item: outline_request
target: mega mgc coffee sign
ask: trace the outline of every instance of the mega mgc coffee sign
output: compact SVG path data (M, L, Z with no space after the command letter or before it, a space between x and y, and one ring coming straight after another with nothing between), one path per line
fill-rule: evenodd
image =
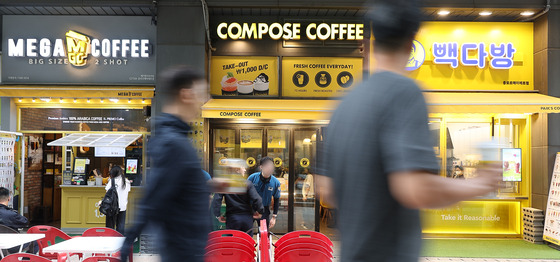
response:
M155 51L156 27L152 25L150 17L60 16L3 16L2 63L2 82L18 84L128 84L136 85L155 84Z

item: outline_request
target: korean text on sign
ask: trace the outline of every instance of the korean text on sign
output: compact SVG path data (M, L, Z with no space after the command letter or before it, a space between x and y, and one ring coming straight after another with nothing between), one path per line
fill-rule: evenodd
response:
M448 64L453 68L457 68L460 63L465 66L476 66L479 68L486 68L486 58L490 56L490 66L494 69L509 69L513 67L513 56L516 51L512 43L503 43L499 44L491 43L488 47L488 52L486 43L465 43L459 46L457 42L438 43L437 42L433 44L432 51L434 58L433 62L436 64ZM474 57L469 56L469 53L475 53Z

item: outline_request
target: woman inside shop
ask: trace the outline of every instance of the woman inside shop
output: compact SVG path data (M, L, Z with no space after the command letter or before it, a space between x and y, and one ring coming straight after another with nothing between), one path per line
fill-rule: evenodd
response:
M452 178L457 179L465 179L463 171L464 171L463 167L458 165L457 164L454 168L454 173Z
M114 181L118 196L119 206L120 212L115 216L106 216L106 227L110 228L115 229L119 232L124 235L125 222L126 218L126 211L128 200L128 195L131 189L131 184L129 180L125 176L123 170L120 166L115 165L111 168L110 173L110 178L105 188L107 192L112 186Z

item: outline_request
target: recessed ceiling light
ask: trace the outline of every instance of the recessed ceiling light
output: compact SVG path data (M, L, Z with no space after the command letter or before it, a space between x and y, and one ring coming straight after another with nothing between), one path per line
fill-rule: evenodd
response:
M112 98L108 100L114 103L118 103L119 101L119 99L113 98Z
M49 98L40 98L41 101L46 102L47 102L47 103L51 101L51 99Z
M34 99L33 97L32 102L35 103L36 101L35 97Z
M73 101L75 103L77 103L77 99L75 97Z
M128 103L131 103L131 99L128 99Z
M446 10L441 10L436 13L441 16L445 16L450 14L450 11Z
M145 103L145 99L142 99L142 103Z
M99 101L102 103L104 103L104 99L103 98ZM89 103L89 100L88 101Z
M535 12L531 11L523 11L525 12L521 12L520 15L525 16L531 16L535 14Z
M90 99L88 97L87 102L88 103L90 103Z
M59 101L61 103L63 103L63 98L60 98Z
M483 11L478 14L482 16L487 16L492 15L492 12L490 11Z
M22 98L19 98L18 101L19 102L21 103L22 102Z

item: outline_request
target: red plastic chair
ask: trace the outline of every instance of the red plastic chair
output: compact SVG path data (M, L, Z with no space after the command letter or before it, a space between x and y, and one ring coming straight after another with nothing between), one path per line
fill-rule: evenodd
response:
M250 254L250 253L240 249L232 248L224 248L222 249L218 249L206 252L205 258L204 262L225 262L223 261L232 262L255 262L255 256Z
M260 222L258 238L259 240L259 261L262 262L271 262L273 261L272 256L271 240L269 236L267 224L265 219L261 219Z
M320 251L308 249L296 249L292 250L286 252L278 257L275 261L278 262L332 262L331 256Z
M309 243L304 243L306 244L300 243L296 243L294 244L288 245L284 245L283 247L279 249L277 248L275 251L274 257L277 258L289 251L294 250L300 249L305 250L315 250L320 251L327 255L331 258L333 258L333 255L331 251L330 251L325 247L321 245Z
M7 256L0 261L5 262L20 262L24 261L33 262L50 262L52 261L48 259L43 257L31 254L23 253L16 253L18 254L14 254Z
M59 229L54 227L48 226L34 226L28 229L27 233L45 234L45 238L37 240L40 250L39 251L39 256L52 260L58 259L58 253L43 253L43 249L52 245L57 244L55 243L60 242L73 238L68 235ZM81 258L83 254L70 254L70 256L77 255Z
M290 245L297 244L302 245L313 244L320 245L328 250L329 254L333 252L333 248L322 240L314 238L289 238L291 239L285 240L278 245L279 244L274 245L276 246L276 251L283 249L285 246Z
M234 230L220 230L216 231L210 232L208 236L210 240L215 238L222 237L226 237L230 236L242 238L254 244L255 244L255 242L253 238L246 233L242 231Z
M90 228L85 231L82 235L82 236L87 237L93 236L106 237L123 237L123 235L114 229L101 227L96 227L98 228Z
M248 252L249 253L254 255L256 250L255 247L250 247L246 245L241 243L229 242L223 242L221 243L216 243L207 245L206 249L206 253L207 252L219 249L228 248L234 248L243 250Z
M94 256L92 257L86 258L86 259L81 262L121 262L120 258L112 257Z
M231 236L222 236L224 237L220 237L209 239L208 241L208 245L220 243L235 243L242 244L250 248L255 249L255 241L253 240L250 241L246 240L248 239Z
M332 241L326 236L324 234L314 231L300 230L302 231L295 231L288 233L283 236L276 242L275 246L279 246L283 244L281 243L289 239L296 238L316 238L322 240L330 246L332 247L333 245Z
M98 228L91 228L86 230L82 235L84 237L123 237L123 235L114 229L101 227L96 227ZM128 261L133 262L133 246L130 253L129 259L130 260ZM101 256L102 257L107 255L105 254L92 254L97 257ZM111 255L115 257L120 257L120 253L115 253Z

